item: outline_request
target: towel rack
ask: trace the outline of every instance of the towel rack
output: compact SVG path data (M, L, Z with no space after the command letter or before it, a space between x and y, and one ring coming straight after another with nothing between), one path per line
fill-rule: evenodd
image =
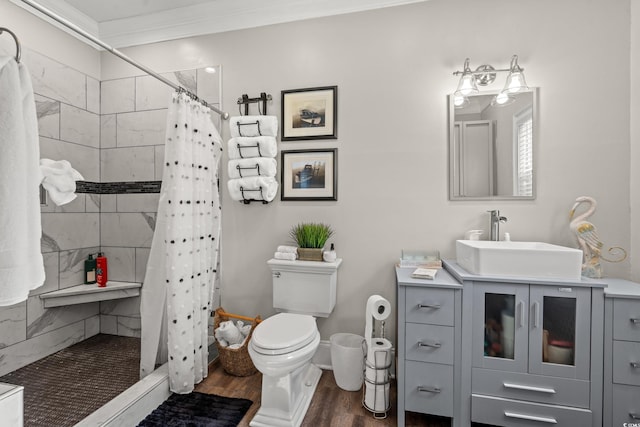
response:
M0 35L4 32L6 32L12 36L16 44L16 53L15 58L18 63L20 62L21 54L21 45L19 40L17 36L10 30L6 28L2 27L0 27Z
M263 188L262 186L258 186L260 187L256 189L245 189L245 188L241 186L240 189L243 198L242 202L245 204L250 204L251 202L258 201L262 202L262 204L268 204L268 201L264 199ZM248 197L244 194L246 193L250 193L251 192L259 192L261 198L257 199Z
M267 115L267 102L272 100L271 94L267 94L263 91L258 98L249 98L247 94L243 94L237 101L238 106L240 115L249 115L249 104L254 103L258 103L258 110L261 115ZM240 105L244 105L244 114L242 114ZM262 105L262 112L260 106L260 102Z

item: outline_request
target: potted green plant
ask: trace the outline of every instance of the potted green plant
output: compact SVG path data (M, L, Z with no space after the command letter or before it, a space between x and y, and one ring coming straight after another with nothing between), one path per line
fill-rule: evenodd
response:
M298 257L300 260L319 261L323 261L322 253L326 242L334 233L334 230L328 225L320 223L300 223L292 227L289 234L292 239L298 246Z

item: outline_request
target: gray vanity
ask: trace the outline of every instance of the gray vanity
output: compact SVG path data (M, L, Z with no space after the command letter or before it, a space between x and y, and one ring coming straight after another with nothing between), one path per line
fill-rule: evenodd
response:
M604 372L604 426L626 426L640 425L640 284L620 279L607 279L607 287L605 291Z
M453 426L468 426L471 421L504 426L539 426L549 424L564 426L602 426L603 385L604 295L605 281L585 279L565 280L471 274L453 261L446 261L434 280L411 279L412 268L396 268L398 316L398 426L404 426L405 411L417 412L451 417ZM635 378L640 386L640 375Z

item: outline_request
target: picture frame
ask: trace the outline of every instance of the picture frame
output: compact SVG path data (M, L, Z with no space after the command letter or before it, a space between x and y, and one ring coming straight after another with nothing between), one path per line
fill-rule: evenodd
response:
M281 102L281 122L282 126L281 141L325 139L337 139L337 86L320 87L290 90L283 90Z
M281 151L281 201L337 201L337 148L324 149L288 150Z

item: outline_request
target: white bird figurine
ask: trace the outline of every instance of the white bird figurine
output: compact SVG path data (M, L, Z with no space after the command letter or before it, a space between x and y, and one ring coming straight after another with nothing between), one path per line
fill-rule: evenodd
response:
M609 248L610 254L615 250L621 251L623 255L621 259L617 260L609 260L602 256L602 252L603 244L599 237L595 226L590 222L585 220L595 212L597 205L596 201L592 197L586 196L581 196L577 198L570 212L570 229L575 233L579 245L583 252L583 258L582 275L587 277L598 278L602 278L602 269L600 263L600 259L610 262L620 262L626 259L627 253L623 248L617 247ZM574 218L576 209L583 203L590 204L586 211Z

